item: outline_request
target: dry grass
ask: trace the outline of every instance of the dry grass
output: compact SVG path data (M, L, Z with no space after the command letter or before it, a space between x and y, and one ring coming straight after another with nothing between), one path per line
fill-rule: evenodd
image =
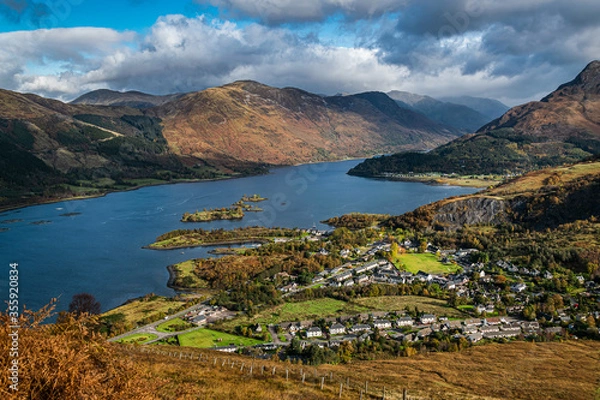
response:
M47 310L34 315L29 314L19 320L22 328L19 332L19 391L17 395L10 392L7 370L11 360L8 340L0 341L0 363L5 372L0 375L0 398L7 399L183 399L263 399L267 400L338 399L340 382L344 383L343 399L356 399L368 380L369 399L381 398L385 386L387 400L402 399L402 390L406 388L411 399L553 399L578 400L598 398L600 379L600 343L591 341L536 343L517 342L477 346L455 353L428 353L406 358L355 362L348 365L323 365L318 368L195 349L129 346L109 344L87 328L94 320L90 318L76 320L67 316L59 324L39 326L39 322ZM8 317L3 314L0 332L6 339L10 330ZM178 351L195 355L195 359L180 359ZM320 389L320 377L326 377L324 389ZM306 383L301 381L300 369L306 374ZM265 376L260 373L263 364L266 368ZM254 367L252 377L249 373L250 364ZM289 369L289 381L285 375L285 368ZM197 360L200 354L204 355L203 361ZM274 366L276 370L275 376L270 373Z
M486 193L493 196L503 196L514 197L518 195L531 194L546 185L545 181L555 175L558 179L555 185L561 185L570 183L589 175L598 175L600 172L600 162L589 162L585 163L580 163L569 166L543 169L543 170L532 172L494 188Z
M372 310L385 311L402 311L408 306L411 310L417 307L419 311L433 314L439 316L444 316L460 318L465 318L469 316L456 309L447 306L447 302L444 300L435 299L427 297L415 296L384 296L380 297L363 298L354 300L354 303L368 307Z
M161 381L151 380L139 366L124 358L99 335L92 332L88 327L94 324L94 318L86 317L76 320L70 316L64 317L58 325L40 325L41 321L48 316L51 306L36 313L25 313L18 319L18 357L15 356L9 334L14 332L10 318L5 314L0 315L0 363L3 372L0 376L0 399L59 399L63 400L80 399L115 399L155 399L154 389ZM18 360L18 392L10 389L11 381L7 370L14 360Z
M146 296L132 301L108 311L101 315L106 316L122 313L125 317L126 321L134 323L148 317L152 319L158 315L168 314L169 310L174 310L186 304L188 299L184 298L171 298L160 296Z
M204 354L208 361L181 360L176 356L150 354L124 348L123 352L157 378L170 381L156 392L161 399L338 399L340 381L344 383L343 399L357 399L367 380L371 396L362 398L380 399L385 386L387 400L402 399L402 389L407 389L411 399L532 399L558 399L573 400L594 399L600 385L600 342L537 343L514 342L479 346L456 353L428 353L409 358L357 362L347 365L323 365L318 368L264 360L255 360L241 356L182 348L183 353ZM269 372L276 366L276 376L260 376L260 368L263 364ZM300 369L307 374L306 382L301 384ZM324 391L320 391L320 378L326 376ZM249 377L249 364L254 364L253 378ZM235 363L233 368L221 363L225 360ZM285 378L286 367L291 375L288 382ZM350 382L350 391L346 387L346 382ZM213 364L214 357L218 359L217 365ZM331 372L334 381L328 380ZM242 363L245 369L240 373Z

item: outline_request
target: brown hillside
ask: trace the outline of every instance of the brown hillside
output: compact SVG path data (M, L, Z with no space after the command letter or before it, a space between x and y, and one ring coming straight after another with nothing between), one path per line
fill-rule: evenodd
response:
M572 81L562 85L556 90L540 101L532 102L512 108L501 117L480 129L480 134L503 128L513 128L516 133L545 139L547 141L564 141L573 136L585 138L593 138L600 142L600 61L593 61Z
M153 110L163 120L164 134L170 145L179 153L210 159L228 156L243 160L276 164L292 164L311 161L329 160L409 149L425 149L444 143L456 136L456 131L448 129L410 111L401 109L390 99L385 96L392 105L382 103L381 98L372 94L325 98L294 88L277 89L251 81L242 81L186 95Z

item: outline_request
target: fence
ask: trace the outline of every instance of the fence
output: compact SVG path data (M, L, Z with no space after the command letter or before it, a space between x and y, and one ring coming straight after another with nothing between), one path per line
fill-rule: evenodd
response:
M127 349L142 353L150 353L185 360L197 361L207 368L215 368L226 369L231 373L235 373L247 379L260 379L277 377L286 381L300 385L312 385L316 388L332 398L365 400L370 399L395 400L418 400L431 399L431 397L415 390L401 387L394 385L385 386L378 382L353 380L349 377L338 375L330 371L324 371L318 367L303 365L303 366L280 363L276 365L269 365L259 359L240 359L228 356L222 353L215 352L207 353L197 353L186 351L176 351L147 346L125 345Z

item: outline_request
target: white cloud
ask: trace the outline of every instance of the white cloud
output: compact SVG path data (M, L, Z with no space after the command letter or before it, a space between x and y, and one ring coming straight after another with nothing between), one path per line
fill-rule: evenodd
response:
M139 90L156 94L193 91L242 79L252 79L274 86L295 86L316 93L404 90L433 96L470 95L496 98L510 105L540 97L572 78L600 49L600 45L594 38L600 35L599 27L591 26L560 38L551 40L540 33L536 43L540 52L530 54L528 44L518 43L518 31L500 24L439 40L432 36L421 38L400 31L368 46L346 47L327 45L313 38L305 39L290 29L254 24L240 26L228 21L209 20L202 16L191 18L178 15L160 17L145 35L99 28L54 29L0 34L0 87L69 100L87 91L102 88L121 90ZM339 0L348 6L354 2Z

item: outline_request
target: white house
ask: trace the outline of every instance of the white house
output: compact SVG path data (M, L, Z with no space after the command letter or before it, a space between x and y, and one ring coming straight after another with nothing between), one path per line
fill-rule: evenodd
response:
M413 319L410 317L401 317L396 320L396 323L398 327L408 326L412 326L413 324Z
M319 337L322 336L322 332L320 328L318 327L310 327L306 332L307 338Z
M392 325L390 321L388 320L377 320L373 322L374 327L380 329L388 329L392 327Z
M420 317L420 322L423 324L428 324L436 322L437 319L435 315L429 314L425 314Z
M344 334L346 330L345 326L339 323L334 323L329 329L330 336L331 335L337 335Z

